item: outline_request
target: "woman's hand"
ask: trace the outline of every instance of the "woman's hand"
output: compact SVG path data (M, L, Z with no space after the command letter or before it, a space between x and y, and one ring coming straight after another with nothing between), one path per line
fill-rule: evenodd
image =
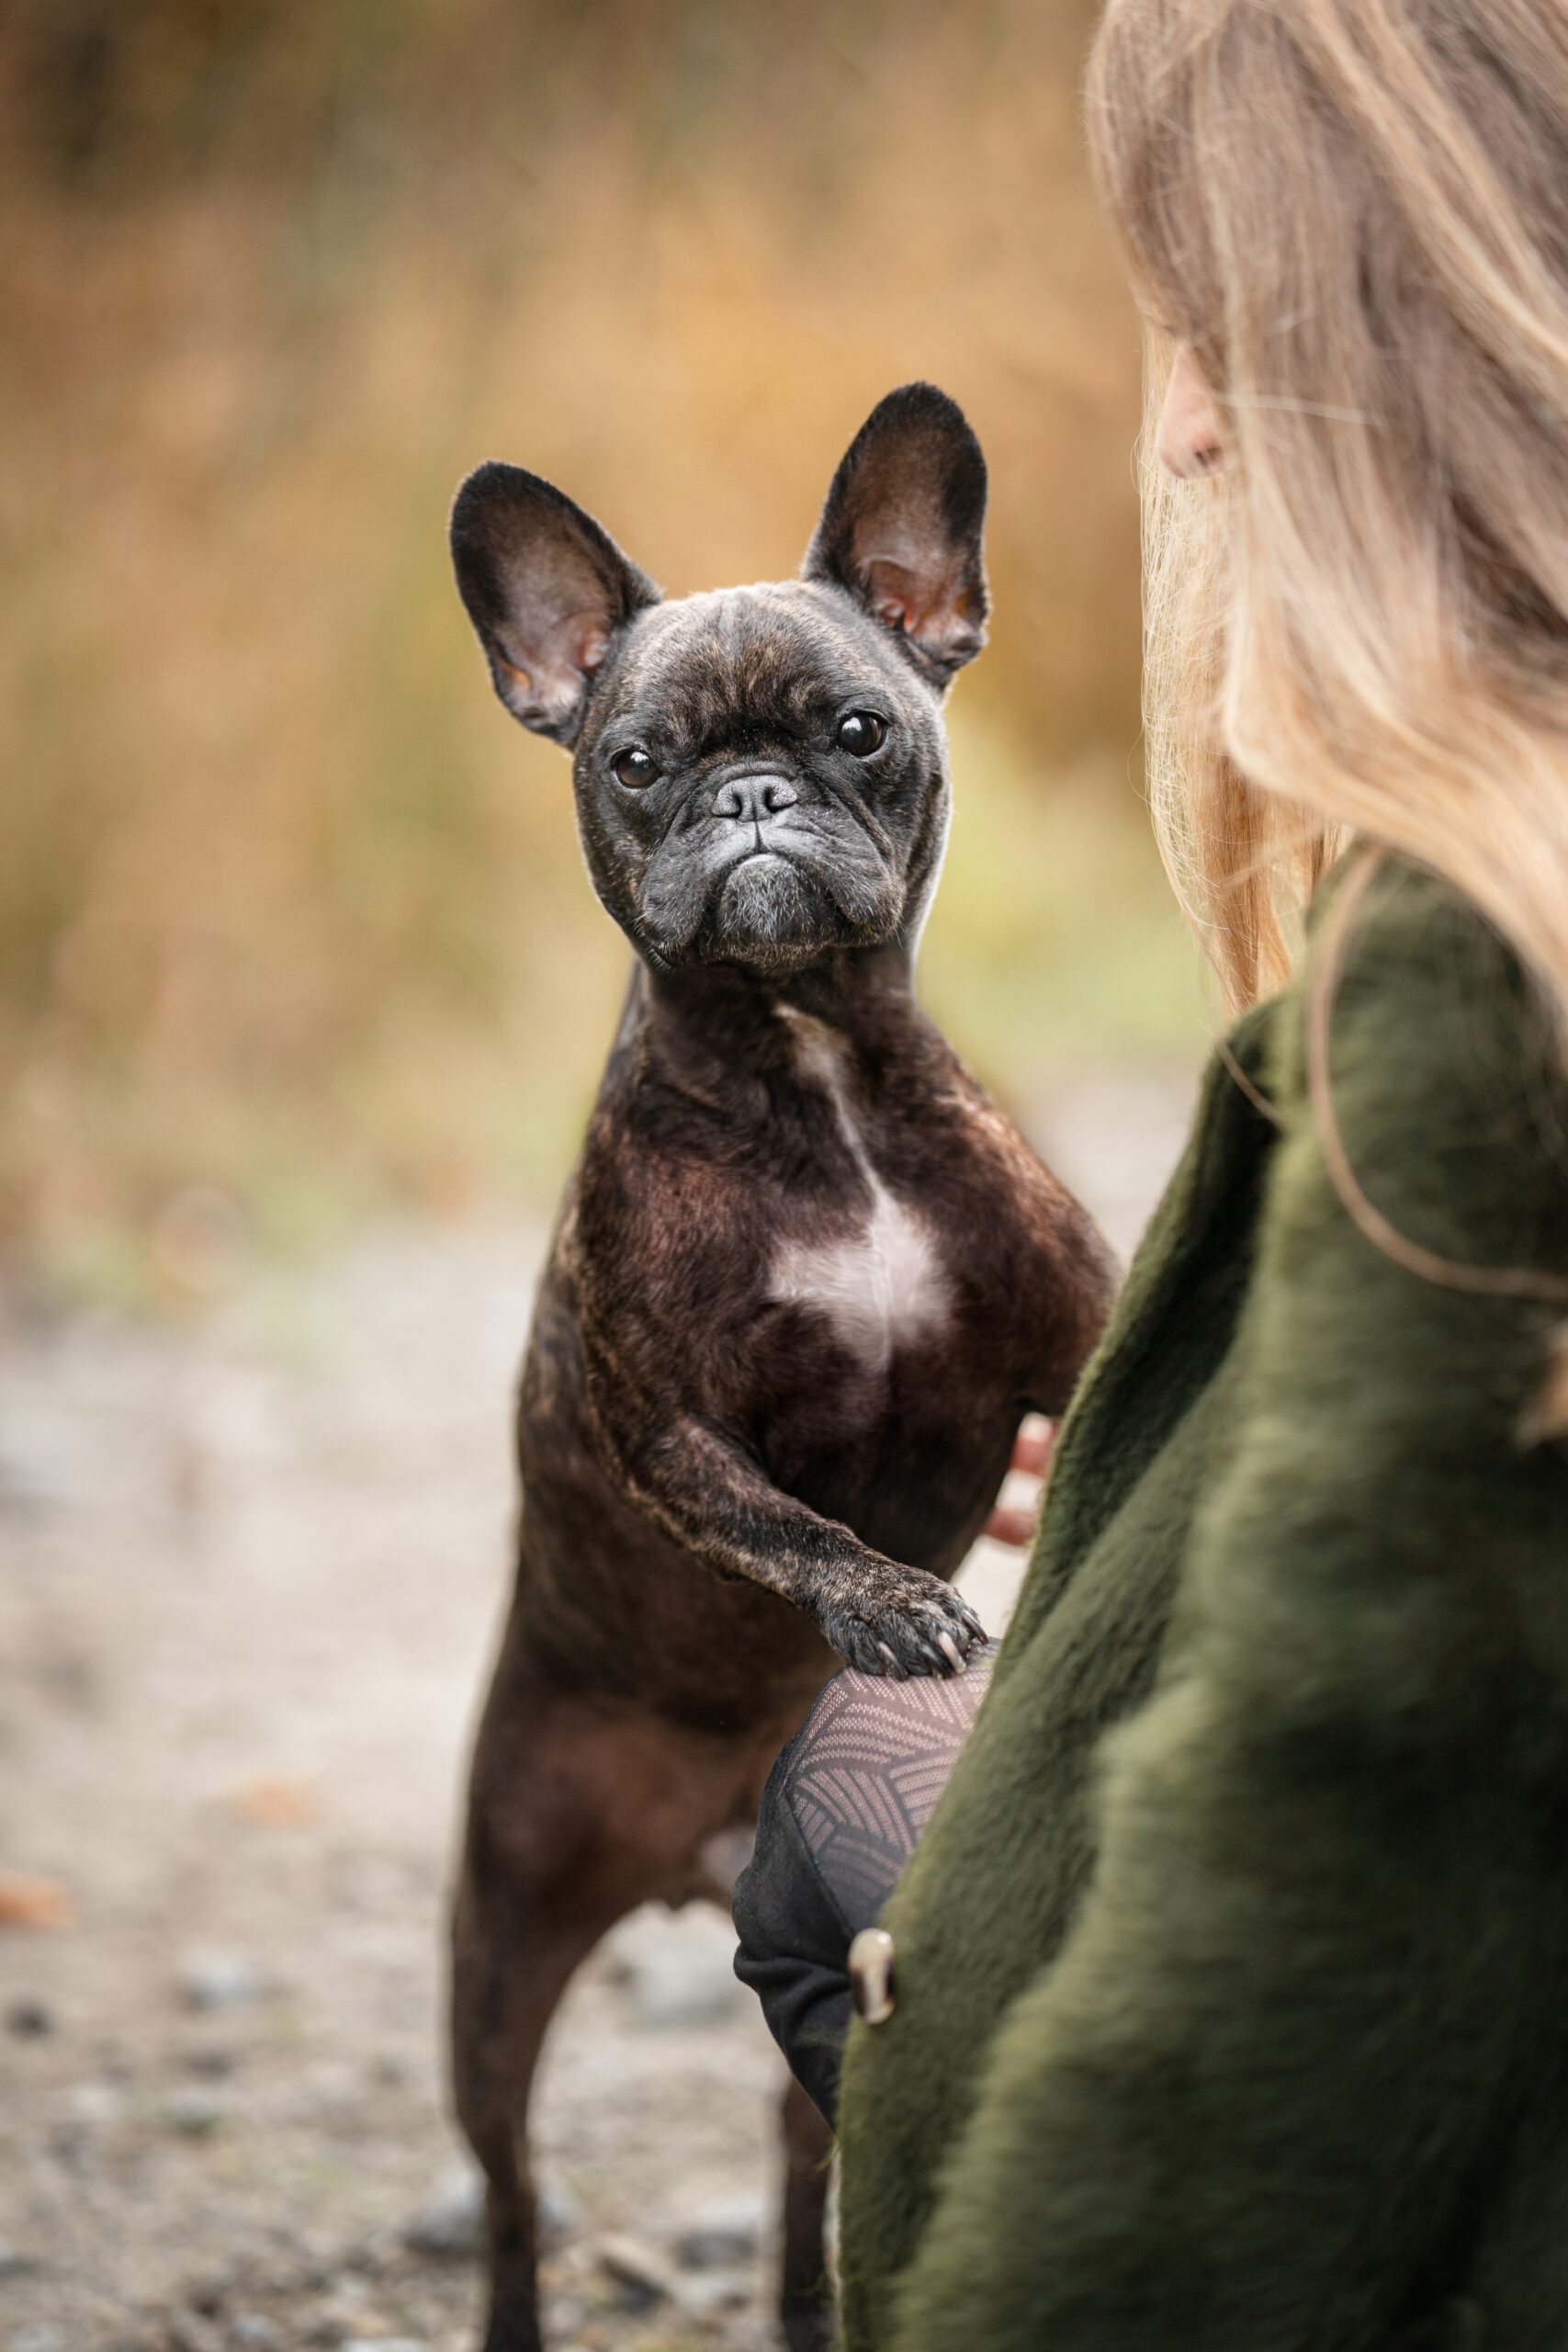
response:
M1042 1415L1031 1414L1021 1421L1011 1456L1009 1476L1022 1475L1038 1482L1032 1497L1022 1506L998 1504L987 1520L984 1532L993 1540L1020 1548L1032 1544L1038 1526L1043 1490L1056 1434L1056 1425Z

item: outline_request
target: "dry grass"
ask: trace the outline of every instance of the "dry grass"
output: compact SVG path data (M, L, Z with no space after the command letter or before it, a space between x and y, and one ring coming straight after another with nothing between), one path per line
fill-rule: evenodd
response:
M9 549L0 639L0 1232L63 1261L113 1242L129 1266L171 1187L216 1182L280 1234L318 1212L396 1196L453 1205L502 1185L547 1192L566 1161L621 983L624 953L581 878L561 755L520 735L491 701L446 571L443 517L455 481L482 455L505 455L560 480L672 590L793 571L837 455L875 398L911 374L934 377L971 411L993 464L994 646L958 695L964 811L928 962L937 1008L1002 1082L1028 1091L1055 1057L1154 1050L1191 1023L1179 946L1125 778L1136 727L1135 324L1084 173L1075 90L1090 12L1077 0L986 0L970 7L692 0L13 0L0 16L0 251L9 322L0 375L0 509Z

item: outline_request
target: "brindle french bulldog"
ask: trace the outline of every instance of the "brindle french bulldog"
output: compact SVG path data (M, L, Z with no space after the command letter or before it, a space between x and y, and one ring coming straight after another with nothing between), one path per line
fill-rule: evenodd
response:
M878 405L840 466L798 580L666 600L595 522L547 481L504 464L484 464L460 488L451 524L457 582L503 703L521 722L571 748L581 839L594 889L637 951L623 1016L540 1288L517 1409L522 1500L515 1596L478 1739L454 1928L456 2105L488 2180L491 2301L487 2352L532 2352L539 2343L525 2125L530 2082L547 2020L572 1971L613 1922L648 1898L722 1897L772 1762L839 1661L897 1675L958 1672L982 1629L949 1582L993 1505L1021 1415L1060 1412L1108 1311L1111 1261L1089 1219L1016 1135L914 1002L912 961L942 860L951 802L941 703L951 678L984 644L984 458L959 408L931 385L908 384ZM819 2252L826 2128L802 2093L788 2098L784 2324L796 2351L831 2334Z

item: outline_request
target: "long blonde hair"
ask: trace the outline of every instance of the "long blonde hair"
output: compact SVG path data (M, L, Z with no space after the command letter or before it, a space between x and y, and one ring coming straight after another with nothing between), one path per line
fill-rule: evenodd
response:
M1289 967L1292 909L1348 833L1406 854L1448 878L1488 916L1539 979L1568 1040L1568 10L1560 0L1110 0L1091 63L1088 119L1101 186L1128 247L1151 329L1150 397L1157 402L1173 345L1190 344L1225 418L1226 467L1214 480L1172 484L1145 456L1150 795L1168 870L1233 1007L1245 1005Z

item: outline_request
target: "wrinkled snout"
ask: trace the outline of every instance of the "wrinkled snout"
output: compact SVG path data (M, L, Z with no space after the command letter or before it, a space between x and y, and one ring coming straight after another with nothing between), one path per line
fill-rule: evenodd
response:
M826 789L807 760L798 763L771 749L748 755L744 751L692 777L648 858L637 886L638 933L668 964L687 955L776 970L794 967L829 946L886 937L897 921L903 899L899 866L862 815L845 807L843 796Z

